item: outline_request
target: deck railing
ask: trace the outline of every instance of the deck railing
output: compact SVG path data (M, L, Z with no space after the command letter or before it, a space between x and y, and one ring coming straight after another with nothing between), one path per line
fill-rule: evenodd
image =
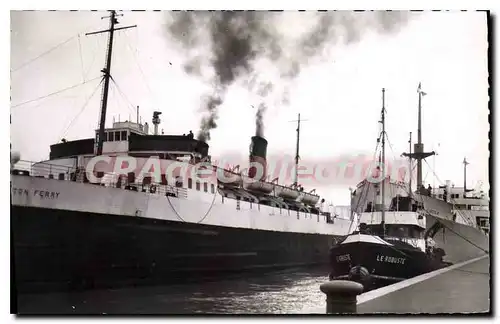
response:
M162 182L154 182L152 177L137 177L130 181L126 175L118 175L113 173L97 172L96 177L100 182L90 182L84 169L73 166L61 165L45 162L33 162L20 160L11 171L12 174L19 175L50 179L58 181L70 181L83 183L87 183L93 185L134 191L186 199L188 196L188 189L184 187L182 183L169 184L166 179L162 177ZM314 213L310 212L300 211L307 218L315 219L319 222L321 216L328 224L334 224L337 217L336 213L324 212ZM257 205L260 210L260 204L238 200L236 200L236 210L241 210L244 203ZM299 211L289 209L287 214L292 215L299 215ZM276 213L280 215L283 208L267 206L279 212ZM225 199L222 199L223 204Z

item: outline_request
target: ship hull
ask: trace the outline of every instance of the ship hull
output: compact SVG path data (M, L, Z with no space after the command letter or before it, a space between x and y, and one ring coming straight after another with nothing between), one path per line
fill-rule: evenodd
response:
M450 220L428 215L426 218L426 232L431 232L436 227L438 230L430 235L436 243L436 247L442 248L445 253L443 260L449 263L457 263L464 262L489 253L490 248L489 236L478 228L455 222Z
M328 263L328 250L336 236L332 235L269 231L135 217L13 205L11 209L11 218L13 242L13 257L16 287L19 292L66 290L117 287L130 285L178 283L206 278L217 278L232 274L240 274L245 271L257 271Z
M365 287L365 291L383 286L407 279L457 263L466 261L489 253L489 239L483 232L476 228L432 216L427 216L426 223L426 233L435 241L434 253L430 254L406 244L392 241L385 241L378 237L365 235L368 239L348 243L342 242L333 246L330 252L330 279L345 279L352 280L362 283Z
M332 269L330 273L330 279L349 280L357 281L363 285L366 291L400 281L446 266L440 262L436 262L427 256L425 253L410 247L406 248L389 246L381 244L364 242L356 242L354 243L342 244L332 249L331 261Z

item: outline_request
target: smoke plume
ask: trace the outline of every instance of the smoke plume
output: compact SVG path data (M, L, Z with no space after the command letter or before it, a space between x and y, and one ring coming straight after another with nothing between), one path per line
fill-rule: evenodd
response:
M257 89L257 93L260 97L261 101L258 106L255 118L256 126L256 130L255 135L262 137L264 136L264 122L263 120L264 114L267 109L267 105L264 100L269 93L273 91L273 84L269 82L260 82Z
M257 109L256 116L255 122L256 120L256 131L255 135L258 136L263 137L264 135L264 130L263 115L265 111L267 108L265 104L264 103L260 103Z
M198 139L205 142L210 140L210 130L217 127L216 121L218 117L217 111L217 107L223 102L222 98L215 94L216 95L209 96L205 98L204 106L205 106L208 112L208 115L203 117L201 123L200 130L198 134Z
M360 40L364 33L371 32L384 34L398 31L410 19L410 12L393 11L369 12L333 11L297 14L291 12L205 11L185 11L181 12L169 12L167 33L169 37L179 44L184 52L186 59L183 66L185 72L204 81L213 88L213 92L202 103L203 115L197 137L204 142L210 139L210 131L217 127L218 107L223 104L226 92L236 80L241 79L245 82L248 90L257 94L260 99L256 114L256 134L263 134L264 125L263 116L267 108L265 98L272 92L282 97L281 102L285 103L290 100L288 86L301 72L303 68L313 63L314 59L324 57L328 48L340 42L346 45ZM262 71L257 68L256 62L264 60L269 62L279 75L276 80L254 81ZM308 26L302 23L301 19L309 19L309 28L291 40L284 33L293 25ZM294 14L298 21L289 21ZM280 83L280 87L276 87L274 83ZM280 20L282 27L280 31Z
M207 82L215 89L214 94L204 100L202 109L207 115L202 117L198 139L203 141L210 140L210 131L217 127L218 107L223 103L223 99L228 88L237 78L244 75L248 76L253 70L252 62L259 53L264 54L272 59L277 59L280 55L280 48L276 42L278 37L272 34L272 29L263 23L263 19L267 17L267 13L243 12L225 11L221 12L177 12L171 13L171 19L168 29L169 34L177 40L188 54L188 58L184 64L184 71L188 74L203 78L203 65L210 65L213 69L214 75L208 78ZM203 40L210 40L210 48L204 48Z
M388 34L398 32L413 16L418 15L418 13L406 11L322 11L315 14L313 28L305 32L303 36L299 39L295 47L294 54L290 59L283 63L283 67L281 71L281 77L289 79L293 79L299 75L302 68L312 63L311 60L317 58L321 58L327 55L327 46L333 46L339 43L345 46L358 42L365 34L369 33Z

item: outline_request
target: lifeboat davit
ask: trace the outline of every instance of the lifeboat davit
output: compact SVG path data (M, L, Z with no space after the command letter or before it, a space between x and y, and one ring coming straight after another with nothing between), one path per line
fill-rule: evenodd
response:
M275 184L269 182L259 181L250 181L247 183L245 183L244 188L249 191L251 191L263 193L267 194L271 193L274 189L275 188Z
M241 174L231 171L224 169L219 168L217 171L217 178L219 182L226 186L236 187L240 187L242 184L242 179Z
M309 193L303 193L303 198L302 196L301 202L307 205L309 205L313 206L317 204L319 200L320 196L318 195L313 194Z
M296 190L289 187L282 186L280 185L276 185L275 190L275 194L280 197L292 200L298 199L300 192Z

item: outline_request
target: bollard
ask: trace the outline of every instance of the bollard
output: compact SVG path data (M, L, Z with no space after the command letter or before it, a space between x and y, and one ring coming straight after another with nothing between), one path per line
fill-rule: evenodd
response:
M322 284L319 289L327 295L326 304L326 314L343 313L356 313L357 309L357 295L361 294L364 288L361 284L353 281L341 280L334 280Z

